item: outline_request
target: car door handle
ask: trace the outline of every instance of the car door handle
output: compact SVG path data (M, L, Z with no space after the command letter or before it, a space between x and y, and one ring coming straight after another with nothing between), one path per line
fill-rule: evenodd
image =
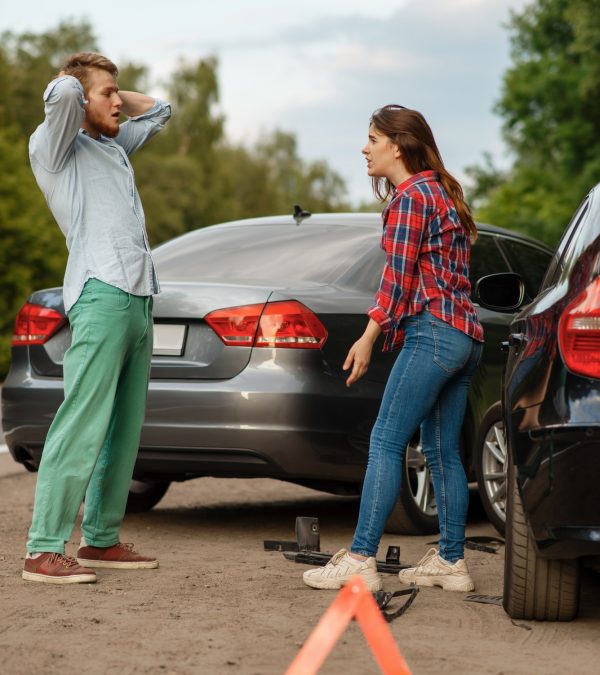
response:
M509 335L508 341L509 347L516 347L520 346L524 341L525 343L526 338L524 333L515 333Z
M510 334L507 341L501 341L501 351L508 352L511 347L516 347L517 349L526 341L526 337L524 333L513 333L515 334Z

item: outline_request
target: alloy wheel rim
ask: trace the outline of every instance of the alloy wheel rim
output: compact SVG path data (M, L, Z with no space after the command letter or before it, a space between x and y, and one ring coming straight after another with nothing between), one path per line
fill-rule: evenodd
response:
M492 509L503 522L506 518L506 495L507 485L506 481L507 459L507 450L503 422L497 421L489 428L484 440L482 452L482 473L486 498Z
M410 494L418 509L425 515L431 517L437 517L437 508L430 469L429 469L420 441L417 445L411 444L408 447L407 458L407 467L408 485L410 490Z

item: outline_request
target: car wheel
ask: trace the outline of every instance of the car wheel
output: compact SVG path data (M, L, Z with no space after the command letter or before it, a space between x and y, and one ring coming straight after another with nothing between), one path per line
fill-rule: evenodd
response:
M438 531L437 508L430 471L423 453L421 444L413 442L407 447L404 465L404 473L400 495L392 512L386 524L385 531L389 533L410 535L431 534Z
M506 481L507 449L502 418L501 405L497 404L490 409L483 418L475 447L475 466L480 498L485 511L490 521L499 532L504 536L506 517L506 501L507 485Z
M126 513L137 513L149 511L161 500L170 485L170 481L148 481L132 480L130 486L126 509Z
M510 461L508 480L509 488L506 527L506 540L503 606L508 615L514 619L568 621L577 615L579 600L580 568L579 560L550 560L539 557L529 528L526 520L516 477L516 471Z

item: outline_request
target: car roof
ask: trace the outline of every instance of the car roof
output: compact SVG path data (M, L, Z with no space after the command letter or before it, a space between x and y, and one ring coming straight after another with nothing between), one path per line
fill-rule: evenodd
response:
M302 218L297 222L291 214L244 219L216 224L211 227L243 227L256 225L267 226L271 225L276 226L288 225L293 226L301 226L305 224L316 225L333 225L337 224L345 226L368 227L381 227L381 212L336 212L334 213L318 213ZM512 238L543 248L549 252L554 250L541 241L516 231L484 223L476 222L478 232Z

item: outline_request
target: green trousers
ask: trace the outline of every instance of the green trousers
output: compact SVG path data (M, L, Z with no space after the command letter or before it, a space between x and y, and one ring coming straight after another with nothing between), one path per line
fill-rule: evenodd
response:
M131 295L95 279L89 279L69 315L73 341L64 358L64 383L65 397L48 432L37 479L34 510L27 548L29 552L65 552L65 542L69 541L80 506L85 497L82 532L89 546L106 547L119 543L119 530L124 514L145 411L152 346L152 298Z

